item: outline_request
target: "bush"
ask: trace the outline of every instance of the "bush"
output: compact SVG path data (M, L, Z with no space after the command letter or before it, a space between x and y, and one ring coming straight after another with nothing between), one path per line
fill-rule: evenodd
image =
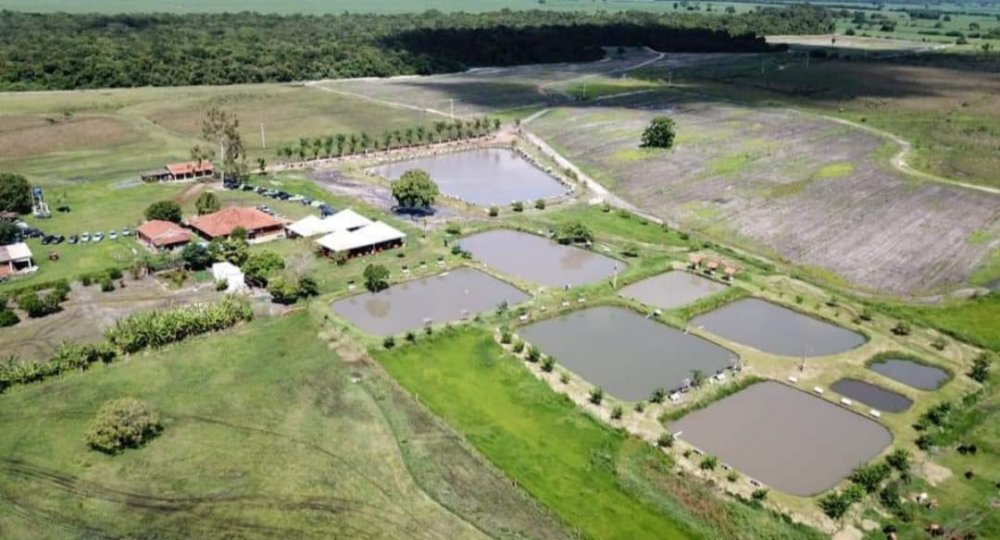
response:
M16 324L20 321L19 317L12 311L8 309L4 308L0 308L0 328L12 326Z
M622 418L623 414L623 409L621 405L615 405L612 409L610 416L612 420L618 420Z
M730 482L736 482L739 478L739 474L735 471L731 471L727 474L726 479Z
M459 224L455 222L448 222L446 225L445 231L449 234L453 235L457 235L461 233L461 228Z
M378 292L388 288L389 270L381 265L376 265L372 264L367 266L363 274L366 288L372 292Z
M911 453L904 449L897 449L886 457L886 463L891 467L895 469L905 476L909 473L911 466Z
M911 331L911 327L907 322L903 321L899 321L891 330L893 334L900 336L906 336L910 335Z
M271 279L267 286L267 290L271 294L272 300L276 303L284 305L289 305L295 303L299 297L299 288L294 284L281 277Z
M93 282L93 277L89 274L85 274L81 276L80 280L82 285L86 287L90 286Z
M432 326L428 325L424 327L424 331L425 335L429 336L433 335L434 330Z
M559 228L556 234L557 241L562 244L579 243L589 243L593 241L593 233L584 223L577 221L566 223Z
M512 336L511 332L507 331L503 331L501 334L500 342L503 344L510 344L512 341Z
M223 279L220 279L215 281L215 290L220 292L222 291L226 291L228 288L228 281Z
M527 353L527 361L534 363L539 361L541 355L539 350L534 347L529 347Z
M405 340L408 342L413 343L416 341L416 334L411 330L406 332L405 336Z
M765 488L761 488L753 491L751 495L752 500L757 501L762 501L766 499L768 495L769 490Z
M546 201L543 199L539 199L534 202L534 207L539 210L544 210L546 207Z
M714 470L718 465L718 458L711 455L706 455L699 464L699 468L703 470Z
M866 307L862 309L862 310L859 316L861 320L866 321L871 321L873 318L873 312L870 308Z
M943 338L939 337L933 340L931 344L935 349L939 351L943 351L946 347L947 343Z
M490 207L488 211L488 215L491 217L497 217L499 214L499 208L495 205Z
M600 405L603 400L604 392L601 387L595 387L590 391L589 396L589 402L596 405Z
M611 211L611 207L609 203L605 202L603 202L601 207L601 211L605 213L609 213Z
M849 509L852 503L844 494L837 492L831 492L818 500L818 504L826 516L837 521L844 516Z
M647 148L663 148L668 149L673 146L675 135L675 123L671 118L664 116L653 118L642 134L640 147Z
M512 348L513 352L519 354L525 349L525 343L522 341L519 341L515 342Z
M866 493L873 493L877 491L882 482L889 478L891 471L891 467L886 463L880 463L876 464L864 465L855 469L849 477L852 482L863 488Z
M100 283L100 287L102 292L110 292L116 289L111 278L106 276L106 277L102 278Z
M17 297L16 301L19 307L28 314L29 318L38 318L60 311L58 295L51 292L40 296L37 292L31 291L23 293Z
M512 204L512 208L514 212L523 212L524 208L524 204L520 201L517 201Z
M170 201L160 201L150 205L145 211L145 216L147 220L155 220L170 221L176 223L180 223L182 219L182 211L180 207L176 202Z
M639 249L636 244L630 243L625 246L622 251L622 255L626 257L635 258L633 257L638 257L639 253Z
M145 403L133 398L124 398L107 402L102 406L87 432L86 441L91 448L109 454L117 454L129 448L138 448L157 436L162 430L158 414Z
M570 377L569 373L565 372L561 372L563 373L560 373L559 379L562 384L568 384L570 381Z
M109 343L125 353L136 352L148 347L160 347L192 336L229 328L241 322L253 320L254 313L249 301L244 298L232 296L227 296L222 300L213 304L184 306L175 309L140 312L118 320L115 325L106 334Z
M554 368L555 364L555 360L550 356L546 356L541 362L541 369L545 372L552 372Z
M667 393L665 389L661 387L657 387L652 393L650 398L650 402L655 403L662 403L665 399Z
M675 440L674 434L668 432L664 432L658 437L657 442L657 446L661 448L668 448L673 447Z
M386 349L391 349L395 347L395 338L392 336L388 336L384 338L383 343L383 347Z
M636 412L640 413L644 412L645 408L645 404L643 401L639 401L635 403L633 408Z
M980 383L984 383L988 380L991 366L995 357L994 353L988 352L984 352L974 359L973 366L967 375L974 380Z

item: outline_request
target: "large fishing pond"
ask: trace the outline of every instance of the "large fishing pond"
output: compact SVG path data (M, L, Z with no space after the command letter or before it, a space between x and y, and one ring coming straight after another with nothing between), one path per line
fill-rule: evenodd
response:
M950 379L950 374L942 368L926 365L913 360L901 359L884 359L873 362L869 367L873 371L914 388L922 390L936 390Z
M909 408L913 402L905 396L868 382L855 379L845 378L837 381L830 386L831 390L845 397L866 405L879 411L890 412L900 412Z
M460 319L494 308L504 302L515 304L525 301L530 297L519 289L487 274L471 268L460 268L450 272L398 284L378 293L363 293L334 302L331 307L336 314L346 319L367 333L386 336L421 327L428 323L441 323Z
M444 194L477 205L507 205L515 201L527 202L559 196L567 192L567 187L513 150L497 148L485 148L430 156L382 165L371 169L376 174L394 180L400 178L407 170L418 169L426 171Z
M865 343L864 335L757 298L745 298L731 303L691 320L692 324L725 338L775 355L799 357L825 356L849 351Z
M724 463L757 480L778 490L800 496L811 496L830 489L859 466L878 456L892 441L891 433L878 423L835 404L777 382L762 382L687 415L671 425L671 430L703 452L716 456Z
M663 309L671 309L678 308L724 290L726 286L706 278L685 271L670 271L635 283L624 288L620 291L620 295L637 300L648 305Z
M681 386L683 380L690 377L692 370L699 370L708 375L735 362L736 356L733 352L698 337L686 334L623 308L600 306L582 310L529 325L519 330L519 334L527 341L593 385L601 387L610 394L622 400L635 401L647 399L655 388L671 389Z
M614 272L624 270L624 263L586 249L562 245L546 238L518 231L501 229L476 234L460 240L460 245L476 259L504 274L550 287L574 286L591 283L612 276Z

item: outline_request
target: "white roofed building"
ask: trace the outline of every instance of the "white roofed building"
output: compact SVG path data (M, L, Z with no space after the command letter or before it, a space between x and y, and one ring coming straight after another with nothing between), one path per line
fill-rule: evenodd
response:
M221 262L212 264L212 273L215 281L225 281L227 285L226 293L231 293L240 292L246 289L245 276L241 269L228 262Z
M310 237L329 234L339 231L353 231L372 224L371 220L350 209L346 209L322 219L312 215L306 217L287 226L287 230L290 236L303 237Z
M16 243L4 246L0 246L0 280L15 274L23 274L36 271L38 268L33 259L33 255L29 247L24 243Z
M315 241L329 254L345 253L349 256L353 256L374 253L403 245L406 234L383 222L370 222L370 224L352 230L346 229L337 230L320 238Z

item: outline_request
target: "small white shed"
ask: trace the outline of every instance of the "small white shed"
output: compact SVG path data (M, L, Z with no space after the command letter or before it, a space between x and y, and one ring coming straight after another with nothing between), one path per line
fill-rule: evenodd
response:
M240 268L228 262L213 263L212 270L213 277L215 281L225 281L228 286L225 292L230 293L240 292L246 289L245 278L244 274Z

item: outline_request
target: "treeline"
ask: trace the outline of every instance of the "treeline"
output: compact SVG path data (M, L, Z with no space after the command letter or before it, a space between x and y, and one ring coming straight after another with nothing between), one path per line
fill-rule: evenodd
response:
M594 60L605 54L601 46L648 46L661 51L722 51L743 52L772 50L761 36L768 34L801 34L830 32L834 27L834 18L824 9L800 6L719 16L687 13L572 13L543 11L503 11L479 14L430 12L406 15L349 14L318 16L286 16L251 13L227 14L35 14L0 11L0 89L15 90L254 83L344 77L383 76L448 72L475 66Z
M410 147L417 145L477 138L487 135L499 129L502 122L496 118L476 118L467 120L436 121L431 129L422 126L386 131L375 137L366 132L346 134L339 134L313 138L300 138L297 144L282 144L276 150L278 157L289 161L296 156L300 160L339 157L366 153L370 150L379 151Z

